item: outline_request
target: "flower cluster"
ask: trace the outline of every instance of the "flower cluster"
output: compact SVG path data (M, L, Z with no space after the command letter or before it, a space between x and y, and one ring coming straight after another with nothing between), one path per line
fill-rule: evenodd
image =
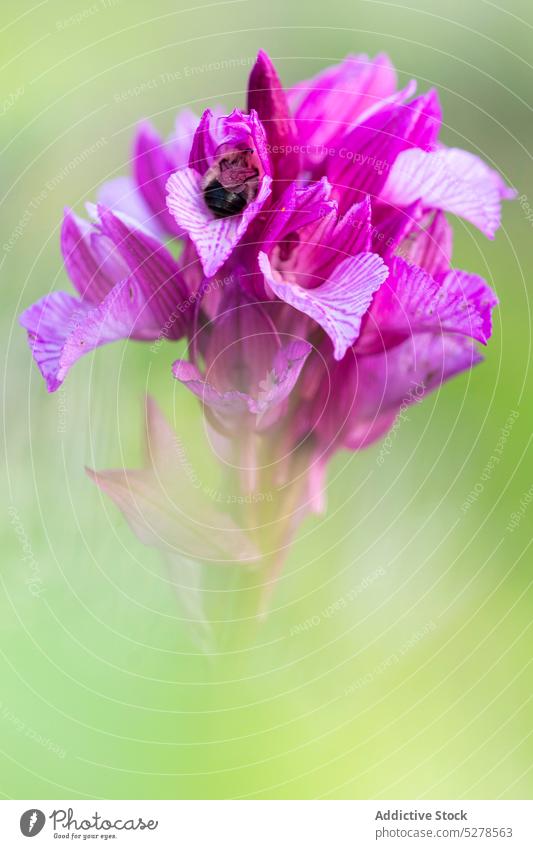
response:
M240 500L264 509L252 517L214 507L176 465L173 433L152 404L147 408L151 453L145 469L134 472L116 471L94 474L98 484L114 498L144 542L179 547L192 557L208 560L253 560L286 546L303 514L323 510L326 462L340 449L359 450L386 434L401 410L481 359L475 343L486 344L491 334L491 312L498 299L481 277L451 266L452 230L445 213L458 215L492 238L500 223L501 200L514 196L499 175L473 154L440 144L441 111L435 90L416 96L414 81L399 91L394 69L387 57L351 56L309 80L284 91L270 58L261 51L250 75L246 111L206 110L200 118L189 111L179 113L173 135L164 142L148 122L139 126L134 145L132 175L104 185L87 221L66 210L60 240L66 268L78 295L53 291L21 315L34 357L51 392L57 389L76 360L96 347L124 337L148 341L187 339L187 358L172 363L172 376L200 399L215 446L241 493L275 492L275 498ZM162 481L175 488L170 512L166 493L155 495ZM169 239L178 242L182 251L169 250Z

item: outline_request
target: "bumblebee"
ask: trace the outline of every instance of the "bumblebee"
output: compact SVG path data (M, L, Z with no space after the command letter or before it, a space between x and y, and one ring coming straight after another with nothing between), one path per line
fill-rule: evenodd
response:
M216 218L223 218L241 213L245 208L257 195L259 180L259 170L255 160L254 151L250 148L243 149L232 149L222 154L206 173L203 180L202 188L204 200L207 206Z

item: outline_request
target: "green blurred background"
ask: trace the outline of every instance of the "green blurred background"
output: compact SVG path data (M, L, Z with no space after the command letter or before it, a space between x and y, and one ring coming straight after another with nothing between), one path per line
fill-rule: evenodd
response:
M206 657L192 640L161 556L134 539L119 513L84 475L84 466L135 465L140 455L143 392L147 389L183 424L198 456L202 453L202 418L193 400L169 377L170 346L153 355L147 345L117 344L79 361L60 394L48 396L16 320L21 310L52 288L69 288L59 255L58 229L65 204L80 210L106 178L126 173L134 125L146 116L166 135L178 108L243 105L248 68L260 46L273 56L285 83L304 78L351 52L389 52L402 77L439 87L444 108L443 141L482 154L533 205L531 170L533 9L527 0L507 2L401 2L258 0L206 3L126 0L3 2L1 29L1 245L22 225L12 247L1 249L4 444L0 637L0 793L13 798L317 798L528 798L533 790L531 578L532 494L529 270L533 253L533 230L524 203L506 204L502 229L492 243L457 221L454 263L486 276L502 299L485 363L409 411L383 456L379 445L359 455L338 457L329 474L329 513L305 522L277 590L273 612L252 646L244 644L225 656ZM497 447L500 462L485 470Z

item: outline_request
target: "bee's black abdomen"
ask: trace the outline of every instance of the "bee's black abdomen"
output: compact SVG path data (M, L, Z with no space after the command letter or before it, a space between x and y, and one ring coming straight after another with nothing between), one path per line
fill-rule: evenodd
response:
M247 203L246 196L242 193L237 193L223 187L219 181L215 179L208 184L204 190L204 199L207 206L217 218L227 217L242 212Z

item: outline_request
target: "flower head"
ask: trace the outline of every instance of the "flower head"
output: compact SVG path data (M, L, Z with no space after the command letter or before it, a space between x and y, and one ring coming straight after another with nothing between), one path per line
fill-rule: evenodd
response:
M354 56L285 92L270 58L261 50L250 76L246 111L206 110L200 118L187 111L179 114L173 135L164 143L150 124L142 123L135 139L132 176L104 185L91 224L66 211L62 232L62 249L66 268L79 296L52 292L21 315L34 357L51 392L58 388L73 363L85 352L117 338L189 340L187 358L174 359L171 375L200 400L216 450L240 493L275 491L279 497L251 521L245 500L223 519L195 497L192 515L171 519L156 491L159 478L173 479L169 430L151 406L149 428L157 442L156 459L131 476L137 491L133 502L123 472L94 474L96 482L115 499L142 540L154 542L138 506L147 508L148 524L176 546L183 533L188 555L200 559L226 559L278 562L304 515L324 508L326 462L340 449L358 451L385 435L402 409L481 360L476 344L486 345L492 333L491 314L498 300L482 277L452 266L452 226L446 214L459 215L492 239L500 223L501 201L514 195L496 172L470 152L447 148L439 141L441 110L435 90L415 96L415 82L398 91L395 72L387 56ZM224 530L224 543L216 547L197 534L201 511ZM169 237L180 241L179 261L162 242Z
M265 203L270 194L271 179L265 132L254 110L247 116L236 109L228 116L216 117L209 109L204 112L193 139L188 167L177 170L169 179L167 185L169 211L194 244L199 256L206 277L212 277L227 259Z

